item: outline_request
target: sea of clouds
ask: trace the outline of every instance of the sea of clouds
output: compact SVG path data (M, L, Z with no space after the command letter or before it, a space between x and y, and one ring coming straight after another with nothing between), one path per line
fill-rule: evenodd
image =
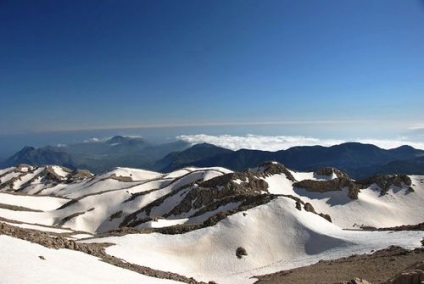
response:
M180 135L175 138L192 144L207 143L233 150L246 149L250 149L272 151L284 150L296 146L313 146L317 145L324 146L332 146L347 142L358 142L366 144L373 144L384 149L391 149L399 147L403 145L408 145L418 149L424 149L424 143L420 142L410 141L404 138L400 138L395 140L381 139L355 139L351 140L331 139L323 139L300 136L271 136L253 135L251 134L243 136L227 135L215 135L198 134L194 135Z

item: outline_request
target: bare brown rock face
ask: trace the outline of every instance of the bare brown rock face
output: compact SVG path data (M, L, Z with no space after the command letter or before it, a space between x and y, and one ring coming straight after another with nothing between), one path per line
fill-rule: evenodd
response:
M420 261L409 267L391 279L386 282L386 284L420 284L424 283L424 261Z
M411 187L412 183L411 179L406 175L377 175L364 180L358 181L357 183L362 185L364 187L362 188L367 187L373 184L377 185L381 190L380 193L381 195L385 195L392 186L400 187L404 187L407 186L413 191Z
M334 173L337 178L350 178L346 173L335 168L329 167L324 168L318 169L314 171L314 175L315 177L322 176L332 176Z
M61 166L61 170L66 174L63 176L57 174L53 166L35 167L23 164L21 164L12 170L2 175L13 173L18 175L1 184L0 182L0 190L9 191L20 192L24 191L26 187L31 186L32 183L36 182L40 182L46 185L51 184L55 185L56 184L66 183L67 184L82 181L93 177L93 174L86 170L80 170L80 169L73 171L65 167ZM35 175L34 175L24 183L20 183L17 187L14 186L16 182L22 181L24 177L28 174L32 174L42 167L42 171Z
M279 163L275 162L264 162L266 163L262 163L259 167L261 170L258 174L262 173L263 178L264 177L272 175L281 174L285 174L287 178L288 179L292 181L296 181L294 177L288 169L283 165Z
M420 277L423 269L424 249L407 250L396 246L392 246L385 249L379 250L371 254L354 255L334 260L324 260L312 265L289 270L282 271L267 275L254 277L260 279L255 284L278 284L282 283L289 284L295 284L299 283L310 284L326 284L330 283L339 284L367 283L406 284L413 284L417 283L422 284L421 282L411 282Z
M353 181L348 178L343 177L330 180L305 180L294 183L294 187L298 188L302 188L308 191L315 192L321 192L321 193L333 191L340 191L344 188L348 188L348 196L352 199L357 199L361 186L357 184Z
M294 183L294 187L304 189L311 192L321 192L321 193L333 191L340 191L347 187L348 191L348 195L352 200L357 199L361 189L364 189L374 185L378 187L380 191L380 195L386 194L391 187L408 188L407 191L413 192L411 179L406 175L382 175L374 176L364 180L358 181L351 180L347 175L345 177L341 171L340 174L339 172L340 177L330 180L305 180ZM323 173L328 173L331 171L326 169Z
M172 209L169 215L175 214L175 216L184 212L188 212L192 209L199 209L208 207L215 205L216 208L230 202L240 200L237 196L243 197L260 195L268 192L268 186L267 182L260 178L255 173L247 171L247 172L225 174L203 182L199 183L189 191L178 205Z

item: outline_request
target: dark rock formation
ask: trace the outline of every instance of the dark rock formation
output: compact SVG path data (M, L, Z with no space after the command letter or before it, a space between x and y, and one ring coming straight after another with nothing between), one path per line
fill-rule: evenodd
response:
M314 171L314 177L323 176L330 176L334 173L335 174L337 178L349 178L349 177L346 173L335 168L330 167L326 167L324 168L318 169Z
M240 258L244 258L243 257L248 255L246 250L244 250L246 249L242 247L238 247L236 250L236 254L237 258L242 259Z
M369 185L375 184L379 187L381 191L380 192L381 195L385 195L392 186L400 187L401 188L405 186L411 187L412 182L410 178L406 175L377 175L357 182L365 187L371 186Z
M348 196L352 199L357 199L359 191L361 187L351 180L347 178L342 177L331 180L305 180L295 183L293 187L299 188L303 188L308 191L315 192L320 192L322 193L332 191L340 191L344 188L348 188Z
M302 188L308 191L313 192L320 192L322 193L332 191L340 191L344 188L348 188L348 197L354 200L358 198L358 195L361 189L367 188L375 184L380 190L380 195L385 195L391 187L395 186L396 187L403 188L408 187L408 192L413 192L412 183L410 178L406 175L382 175L374 176L363 180L357 181L351 180L346 174L346 178L342 176L335 179L329 180L305 180L298 182L294 183L294 187L298 188ZM324 172L329 172L329 170L325 170Z
M264 177L272 175L281 174L285 174L287 178L288 179L292 181L296 181L295 179L289 170L283 165L277 162L274 162L270 161L272 162L268 162L262 163L259 167L259 168L263 174Z

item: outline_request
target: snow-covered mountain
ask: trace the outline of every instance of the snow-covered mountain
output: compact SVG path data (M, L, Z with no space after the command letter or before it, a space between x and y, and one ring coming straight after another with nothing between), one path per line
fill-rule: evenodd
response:
M48 255L45 262L51 257L59 259L68 253L54 251L29 242L35 242L45 246L49 243L59 247L89 253L113 265L127 269L135 281L143 281L134 271L141 273L140 277L156 277L185 282L193 281L214 281L218 283L254 283L252 276L300 266L327 259L398 245L410 248L420 246L422 232L363 231L361 227L391 227L417 224L424 221L424 211L420 209L424 201L424 176L378 176L359 181L352 180L348 175L336 169L328 168L306 173L293 171L276 162L268 162L244 172L233 172L221 167L201 168L188 167L166 174L137 169L119 168L97 175L82 170L74 171L58 166L36 167L25 165L0 170L0 223L3 242L11 243L7 251L12 254L14 245L28 246L28 251ZM74 261L93 262L88 255L69 257L70 266ZM6 279L17 279L19 271L10 269ZM38 276L34 273L18 282L32 282ZM87 272L87 281L99 282ZM0 264L8 260L0 256ZM119 274L127 271L114 268ZM156 281L171 281L153 278ZM22 257L27 257L28 253L22 253Z

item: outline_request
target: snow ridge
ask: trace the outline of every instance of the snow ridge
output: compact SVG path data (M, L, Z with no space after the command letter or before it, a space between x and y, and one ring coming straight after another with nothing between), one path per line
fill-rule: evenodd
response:
M20 230L34 230L88 245L108 243L103 256L120 258L129 263L162 271L166 271L203 281L216 281L220 283L252 283L251 276L304 265L323 259L329 259L396 245L412 248L420 245L420 232L374 232L359 230L365 227L391 227L421 223L424 219L424 212L418 209L424 202L424 177L399 175L373 177L360 181L353 180L346 174L336 169L326 168L308 173L294 172L275 162L269 162L243 172L233 172L223 168L199 168L189 167L166 174L127 168L119 168L97 175L84 171L74 171L58 166L35 167L24 165L0 170L0 225L13 227ZM17 243L4 237L4 242ZM242 256L236 251L244 251Z

